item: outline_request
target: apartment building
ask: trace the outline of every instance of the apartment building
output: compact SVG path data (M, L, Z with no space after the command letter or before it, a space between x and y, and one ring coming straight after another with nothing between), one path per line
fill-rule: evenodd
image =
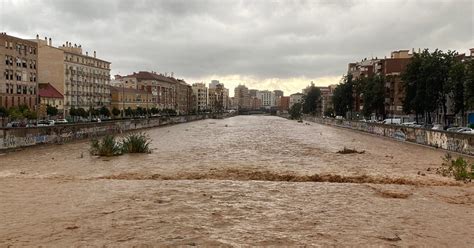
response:
M297 103L301 103L303 102L304 94L300 93L294 93L296 94L292 94L290 95L289 104L289 105L290 110L292 106Z
M194 105L193 100L192 87L183 80L174 78L174 77L165 75L152 71L151 72L145 71L139 71L125 76L115 75L114 86L140 90L147 92L150 99L148 104L148 108L157 108L161 110L166 109L173 109L179 114L184 114L188 113L192 110Z
M151 96L148 91L141 89L137 89L126 87L122 87L110 86L111 96L111 107L123 111L129 108L134 110L140 107L144 109L148 109L152 104L152 100Z
M31 41L8 35L5 33L0 33L0 57L4 59L4 63L0 63L0 71L4 74L0 79L0 107L9 108L13 106L26 105L28 108L33 109L37 108L38 99L37 96L38 89L37 85L38 81L38 47L37 43Z
M238 109L242 109L247 110L251 108L251 104L250 100L251 100L249 92L249 89L244 85L238 85L234 90L234 95L235 99Z
M352 75L353 80L378 75L385 77L386 81L385 90L385 113L391 116L401 116L405 115L403 112L403 104L404 96L403 83L401 75L405 70L407 65L409 64L413 55L409 50L399 50L392 52L389 58L385 57L382 59L377 58L373 59L368 59L366 58L359 62L353 63L349 63L348 68L348 74ZM358 112L362 111L364 103L361 95L354 93L354 98L353 111Z
M195 107L195 111L199 112L202 111L207 111L208 109L208 88L205 83L194 83L192 86L193 93L194 95Z
M97 109L103 106L110 108L111 101L110 96L110 62L97 58L95 50L91 56L88 52L83 53L82 46L67 41L62 46L54 47L52 43L52 39L46 37L43 41L37 34L35 41L38 47L38 77L41 83L49 83L64 96L64 115L68 116L71 108L80 108L87 109L92 108Z
M265 90L263 91L258 91L257 94L257 98L260 99L262 106L263 107L269 109L272 107L276 106L276 104L275 93L271 91Z
M209 110L216 112L223 111L227 106L228 108L226 101L226 91L224 85L220 83L219 84L217 80L212 80L214 81L209 84L208 95L209 103L208 101Z

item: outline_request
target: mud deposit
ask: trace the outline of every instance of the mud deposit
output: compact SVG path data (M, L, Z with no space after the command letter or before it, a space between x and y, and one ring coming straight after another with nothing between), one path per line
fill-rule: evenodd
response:
M333 246L382 246L471 247L474 239L474 186L436 175L433 169L441 164L442 151L317 124L307 125L275 117L253 116L240 116L222 120L207 120L148 130L153 140L153 153L144 155L128 155L104 159L88 155L89 144L85 142L55 146L36 147L0 156L0 247L17 246L75 247L80 246L142 247L157 246ZM352 148L365 153L337 154L344 147Z

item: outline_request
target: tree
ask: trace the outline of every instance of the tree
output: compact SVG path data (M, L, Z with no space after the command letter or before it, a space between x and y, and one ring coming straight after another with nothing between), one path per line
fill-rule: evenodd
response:
M321 93L320 89L316 87L315 87L313 83L309 88L306 95L304 96L303 100L303 104L302 109L303 107L303 113L315 115L316 114L319 107L320 107Z
M83 118L87 118L88 116L88 112L83 108L78 108L77 111L77 116L79 116Z
M125 110L125 115L130 117L134 115L134 111L129 107L126 109Z
M109 117L111 113L110 112L110 111L107 107L103 106L102 106L99 111L100 115L103 116Z
M0 107L0 117L6 117L8 114L8 110L5 108L1 106Z
M47 104L46 111L47 115L50 116L56 116L58 113L58 109L55 107L48 105Z
M331 117L335 116L334 115L334 110L333 108L329 108L324 111L324 116Z
M368 117L374 113L378 116L382 115L384 118L385 114L385 104L384 106L385 98L385 78L381 76L370 77L365 79L364 85L362 91L362 96L364 104L363 108L363 112L364 116Z
M74 117L76 116L80 116L79 115L76 108L72 107L71 108L69 111L69 114Z
M336 87L333 94L333 102L334 108L336 115L343 116L345 116L347 112L351 110L353 106L353 85L352 74L351 76L350 74L345 77L343 82Z
M19 107L10 107L8 110L8 117L13 120L18 120L23 119L25 118L23 114L20 110Z
M138 116L140 116L144 115L146 111L145 109L141 107L137 107L135 111Z
M152 107L150 110L151 113L154 114L158 114L159 113L159 109L155 107Z
M451 97L454 103L452 111L456 114L461 113L462 118L464 124L464 119L466 103L465 92L466 70L466 66L460 61L455 61L451 67L449 73L449 84L451 93Z
M118 108L114 107L113 107L112 111L112 115L116 117L117 116L119 116L121 112Z
M467 107L471 109L474 108L474 60L472 60L467 62L465 70L465 99Z
M290 108L289 112L291 120L292 119L300 119L301 117L302 104L300 103L296 103Z

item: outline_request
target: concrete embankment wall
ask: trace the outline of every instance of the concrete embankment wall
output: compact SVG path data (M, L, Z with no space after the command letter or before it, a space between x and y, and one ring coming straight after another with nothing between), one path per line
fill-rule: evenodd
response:
M206 115L191 115L187 116L167 117L146 119L124 120L110 121L98 123L89 123L77 124L59 125L48 127L20 128L4 128L0 129L0 150L4 150L37 145L40 144L58 144L109 134L114 134L139 129L156 127L171 124L175 124L198 120L206 119L211 116Z
M347 128L387 137L401 141L405 141L429 146L443 149L450 151L471 155L474 155L474 135L434 130L430 130L418 128L399 126L353 121L317 118L315 117L304 117L305 120L322 124Z

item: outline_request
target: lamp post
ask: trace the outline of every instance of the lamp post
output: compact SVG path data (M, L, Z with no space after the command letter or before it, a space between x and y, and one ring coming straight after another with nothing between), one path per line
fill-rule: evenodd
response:
M125 98L124 93L124 84L122 80L122 98L121 96L122 100L122 119L126 118L125 117L125 103L124 96Z

